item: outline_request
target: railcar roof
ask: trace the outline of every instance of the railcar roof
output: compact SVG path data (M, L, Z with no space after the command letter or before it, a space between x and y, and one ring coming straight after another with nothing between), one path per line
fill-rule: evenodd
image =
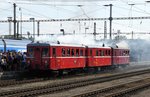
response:
M129 50L129 48L115 48L113 49L122 50L122 49L125 50Z
M108 48L106 49L111 49L111 47L104 47L96 45L94 46L95 45L91 46L88 46L88 48L106 48L104 49Z
M51 46L67 46L71 47L69 46L74 47L85 47L85 45L80 44L82 45L74 44L51 44Z
M43 42L42 43L38 42L34 43L36 42L32 43L31 43L26 46L63 46L68 47L66 46L77 47L86 47L87 46L89 48L99 48L112 49L110 48L117 49L121 49L119 50L124 49L129 50L129 48L123 48L109 47L107 46L106 48L104 45L104 47L100 45L90 45L76 44L64 44L60 43L60 44L55 43Z
M80 44L82 45L76 44L62 44L50 43L31 43L26 46L65 46L78 47L85 47L85 45Z
M27 44L27 46L50 46L50 44L46 43L31 43Z

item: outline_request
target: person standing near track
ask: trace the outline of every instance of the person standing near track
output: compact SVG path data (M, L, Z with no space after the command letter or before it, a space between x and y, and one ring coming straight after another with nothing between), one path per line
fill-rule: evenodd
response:
M26 67L26 53L24 52L22 56L22 61L21 66L23 70L26 69L27 65Z

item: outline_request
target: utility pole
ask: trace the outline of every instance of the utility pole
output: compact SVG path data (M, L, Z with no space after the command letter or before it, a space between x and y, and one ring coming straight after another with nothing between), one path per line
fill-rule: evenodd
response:
M110 15L109 19L110 23L110 39L112 39L112 19L113 21L112 14L112 6L114 5L110 4L108 5L103 5L106 6L110 6Z
M13 19L14 25L14 40L16 37L16 4L14 2L13 6L14 4L14 21Z
M9 36L11 36L11 27L12 17L8 17L9 27Z
M16 36L18 37L16 37L18 40L19 36L19 22L17 20L17 32Z
M2 39L4 46L4 52L6 52L6 43L4 39Z
M40 31L39 26L40 28L40 22L38 20L37 25L37 34L39 37Z
M20 36L22 40L22 9L20 8L19 7L20 15L20 34L21 36Z
M81 26L80 21L78 21L79 25L79 34L81 31Z
M34 22L33 23L33 38L35 41L35 18L30 18L30 21Z
M133 31L131 32L132 34L132 41L133 39Z
M107 23L108 22L104 21L104 39L107 39Z
M94 22L94 31L93 36L94 34L94 40L96 40L96 22Z
M110 39L112 39L112 19L113 21L112 14L112 4L110 4L110 15L109 19L110 23Z

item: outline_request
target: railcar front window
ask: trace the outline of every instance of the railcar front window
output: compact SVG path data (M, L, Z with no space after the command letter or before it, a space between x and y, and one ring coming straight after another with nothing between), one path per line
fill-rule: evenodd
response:
M47 57L49 55L48 52L49 54L48 48L43 48L42 51L42 55L43 57Z
M34 53L33 48L29 48L28 51L28 55L31 57L33 57Z

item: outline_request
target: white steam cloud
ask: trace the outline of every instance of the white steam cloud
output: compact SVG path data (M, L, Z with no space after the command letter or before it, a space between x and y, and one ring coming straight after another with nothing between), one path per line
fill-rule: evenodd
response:
M95 41L93 36L88 35L84 36L86 35L64 35L66 36L60 35L62 36L58 35L53 35L51 36L44 36L36 37L35 41L43 42L56 43L59 41L62 44L76 44L91 45L102 46L104 43L107 48L109 46L114 47L118 46L120 48L129 48L130 50L130 61L132 62L149 61L150 57L150 41L148 40L143 40L139 39L133 40L124 40L119 42L115 42L114 40L109 41L108 39L108 41L104 40L100 40L96 41L98 40Z
M37 41L42 42L57 43L58 41L62 44L77 44L81 45L79 44L88 45L97 45L102 46L104 43L106 47L107 46L111 46L109 45L108 45L107 41L95 41L93 36L91 35L85 35L87 36L83 35L53 35L51 36L44 36L36 37L35 39L35 43Z
M119 48L129 48L129 46L127 42L126 41L122 41L116 44Z

